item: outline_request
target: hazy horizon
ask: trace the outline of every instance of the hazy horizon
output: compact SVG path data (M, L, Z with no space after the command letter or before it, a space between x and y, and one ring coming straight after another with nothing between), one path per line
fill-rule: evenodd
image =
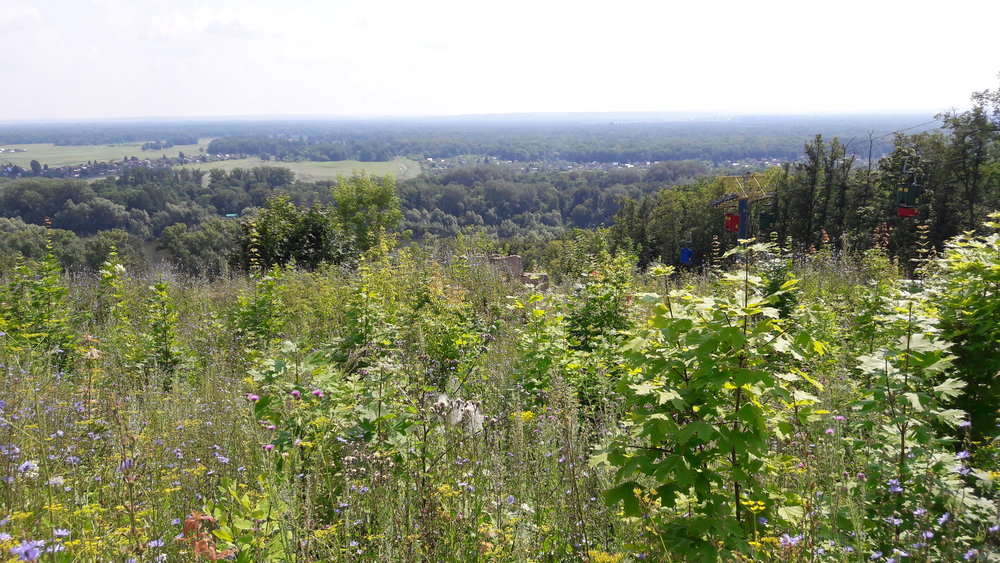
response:
M734 0L707 4L630 1L607 5L586 5L559 0L542 3L519 0L495 5L443 0L421 3L381 0L358 3L293 0L278 5L260 0L214 0L195 7L126 0L0 0L0 69L9 86L0 97L0 122L172 119L293 118L373 119L580 113L668 113L743 115L933 114L967 105L971 92L997 87L1000 67L991 35L945 25L938 5L847 0L825 10L788 0L748 4ZM949 4L950 12L988 22L1000 18L1000 4L958 0Z
M283 114L261 115L209 115L163 116L95 117L67 118L24 118L0 119L0 125L89 124L153 124L157 123L176 124L187 122L214 123L241 122L394 122L470 122L493 121L521 122L525 121L558 123L605 122L612 117L618 123L705 121L717 121L762 118L787 119L873 117L897 118L902 117L931 120L936 112L926 111L874 112L862 112L762 113L657 112L624 112L606 111L584 112L529 112L435 115L310 115Z

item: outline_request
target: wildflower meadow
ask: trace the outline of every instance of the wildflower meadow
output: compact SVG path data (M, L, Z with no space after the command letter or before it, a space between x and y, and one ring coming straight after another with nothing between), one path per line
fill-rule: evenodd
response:
M545 291L524 285L477 257L476 249L428 250L381 241L352 266L303 270L287 267L209 281L170 272L131 271L113 255L96 276L64 273L51 256L4 273L0 293L0 561L640 561L1000 561L997 419L1000 356L1000 224L988 223L989 234L960 236L939 250L926 249L915 263L901 263L880 247L855 255L824 249L797 254L777 244L746 240L702 270L636 269L636 256L588 243L569 250L570 275Z

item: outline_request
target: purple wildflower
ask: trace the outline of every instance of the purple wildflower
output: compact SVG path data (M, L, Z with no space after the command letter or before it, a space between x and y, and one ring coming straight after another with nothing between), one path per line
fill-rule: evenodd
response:
M803 535L790 536L789 534L785 533L779 538L779 542L781 546L786 547L790 547L796 545L803 537Z
M35 540L33 541L27 540L18 545L10 548L10 553L18 557L23 561L36 561L42 554L42 549L45 545L45 541L41 540Z

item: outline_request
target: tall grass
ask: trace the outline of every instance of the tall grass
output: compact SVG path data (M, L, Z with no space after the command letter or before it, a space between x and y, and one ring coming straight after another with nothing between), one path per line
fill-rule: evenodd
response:
M638 298L643 292L664 292L663 280L634 275L624 258L596 257L573 283L539 295L472 261L429 256L412 249L367 257L358 271L277 271L268 276L202 281L163 273L135 274L108 266L115 284L95 278L61 278L45 313L63 307L71 314L49 317L49 328L18 324L12 278L3 287L4 336L0 336L0 553L14 560L79 561L234 559L240 561L509 561L697 559L683 551L663 552L660 525L685 513L667 514L651 496L636 516L606 502L605 493L620 483L616 470L593 455L629 433L630 408L621 389L636 377L621 347L646 326L655 302ZM969 502L943 504L925 487L926 504L899 505L910 513L906 525L936 534L908 556L886 552L874 558L865 520L897 517L871 510L891 485L866 480L873 467L886 464L876 433L864 430L875 415L853 407L873 384L857 368L856 358L890 344L879 320L898 274L881 254L859 259L822 254L762 273L800 278L801 288L786 312L828 347L828 353L801 367L822 383L811 418L798 421L794 433L769 440L767 486L800 499L801 510L749 527L743 558L786 560L926 560L935 556L993 558L998 533L987 520L993 506L996 453L993 444L940 446L931 457L972 449L972 458L953 461L983 479L952 473ZM707 297L722 288L716 272L667 282L669 289ZM58 351L51 345L69 329L73 348Z

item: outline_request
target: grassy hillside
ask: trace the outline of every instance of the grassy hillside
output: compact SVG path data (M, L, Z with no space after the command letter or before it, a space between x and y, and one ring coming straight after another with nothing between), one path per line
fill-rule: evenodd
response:
M195 280L106 266L99 278L62 278L50 262L15 271L0 286L0 550L22 561L187 561L233 557L237 562L386 561L775 561L994 561L999 533L995 481L999 477L994 426L953 408L956 396L980 397L986 417L996 417L993 395L963 388L995 370L996 351L984 352L979 343L997 340L995 323L984 321L1000 308L1000 298L981 296L997 258L995 237L962 242L931 265L919 286L903 279L889 257L878 250L854 259L821 250L805 258L760 245L704 273L636 275L632 256L572 254L579 276L566 285L536 293L470 254L436 259L414 248L369 255L356 270L273 271L264 276Z

